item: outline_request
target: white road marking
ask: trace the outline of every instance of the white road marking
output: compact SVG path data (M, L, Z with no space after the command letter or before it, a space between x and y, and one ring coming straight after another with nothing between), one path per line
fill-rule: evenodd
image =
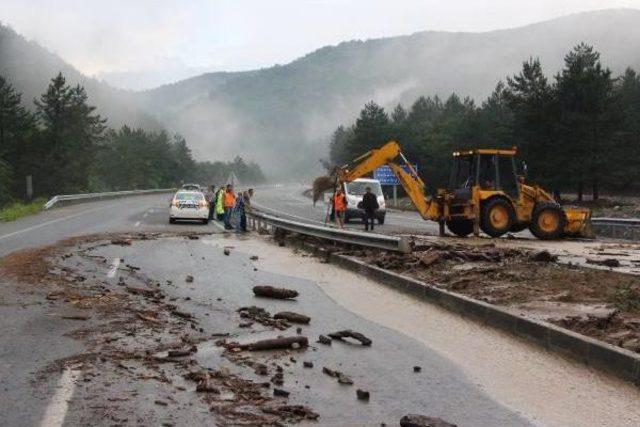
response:
M58 383L56 392L46 409L44 416L40 424L41 427L58 427L62 426L65 419L68 408L69 401L71 398L75 389L77 380L80 375L80 371L67 366L62 373L62 375Z
M140 225L140 221L138 221L133 225L136 227L138 227Z
M119 258L114 258L114 260L112 262L111 267L108 272L107 275L108 278L112 278L115 277L116 273L121 261L122 260L118 257Z
M10 233L0 236L0 240L11 237L16 235L34 230L62 221L66 220L86 214L109 208L114 205L107 206L89 210L87 210L71 215L46 222L30 227Z
M215 226L223 231L226 231L223 225L218 223L218 222L214 220L210 222L215 225Z

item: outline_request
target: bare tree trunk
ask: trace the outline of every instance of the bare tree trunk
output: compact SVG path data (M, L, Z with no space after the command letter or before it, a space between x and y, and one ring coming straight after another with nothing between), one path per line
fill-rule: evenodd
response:
M583 183L581 179L578 184L577 195L577 200L580 202L584 201L583 200Z

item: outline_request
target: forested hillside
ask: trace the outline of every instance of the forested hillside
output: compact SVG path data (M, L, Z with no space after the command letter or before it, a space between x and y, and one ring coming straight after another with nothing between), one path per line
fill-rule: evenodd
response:
M406 36L364 41L351 41L320 49L286 65L244 73L211 73L143 93L140 98L146 109L157 112L159 120L184 135L193 144L194 152L205 157L221 154L232 157L236 152L260 158L268 172L301 175L318 166L318 157L324 155L328 134L348 117L355 117L363 104L371 100L388 109L399 103L409 105L420 96L427 94L445 99L453 92L464 98L468 96L479 103L492 93L497 81L518 72L524 59L537 58L543 63L545 76L550 78L563 68L566 51L583 41L602 53L601 62L619 76L628 66L640 70L640 12L632 10L610 10L573 15L524 27L483 33L424 32Z
M389 112L374 102L367 103L354 123L339 126L333 133L330 155L333 164L341 165L392 139L400 141L405 153L418 167L430 190L447 185L452 151L465 148L518 146L521 158L528 162L529 179L544 185L549 189L569 191L577 194L580 201L587 192L596 200L602 189L631 192L640 188L640 76L630 67L618 76L602 64L600 53L582 42L566 54L563 69L551 79L547 78L541 61L537 59L524 60L521 71L496 84L492 94L481 103L452 94L445 98L434 95L421 96L408 106L398 105Z
M51 78L59 73L63 74L69 84L74 85L79 84L83 86L92 104L97 106L98 112L108 118L111 126L121 126L125 124L142 127L151 130L159 130L163 127L154 117L154 113L141 109L134 100L135 93L113 88L104 83L85 76L58 56L48 51L35 42L27 40L8 27L0 24L0 75L9 81L21 95L28 109L32 109L32 99L39 97Z

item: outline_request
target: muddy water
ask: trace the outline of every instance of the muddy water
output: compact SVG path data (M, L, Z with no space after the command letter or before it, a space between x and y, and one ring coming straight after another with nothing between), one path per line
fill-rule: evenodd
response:
M264 254L256 264L259 269L314 281L329 297L348 310L366 319L404 334L420 342L460 368L475 384L493 399L540 425L559 426L636 426L640 425L640 391L634 387L574 362L566 360L489 328L480 325L351 273L330 265L320 263L317 259L302 256L289 249L277 247L263 240L251 240L237 243L240 250Z

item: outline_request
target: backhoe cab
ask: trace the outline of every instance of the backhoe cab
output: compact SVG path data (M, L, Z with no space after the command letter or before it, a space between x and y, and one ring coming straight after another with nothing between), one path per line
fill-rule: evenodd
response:
M479 149L453 152L454 163L448 190L438 190L438 198L442 203L444 219L449 230L460 237L473 233L477 235L480 230L492 237L498 237L508 232L517 232L529 228L533 235L541 239L555 239L565 235L592 237L590 222L590 210L581 208L570 208L564 209L545 191L538 186L525 184L523 176L517 176L515 160L516 149Z

